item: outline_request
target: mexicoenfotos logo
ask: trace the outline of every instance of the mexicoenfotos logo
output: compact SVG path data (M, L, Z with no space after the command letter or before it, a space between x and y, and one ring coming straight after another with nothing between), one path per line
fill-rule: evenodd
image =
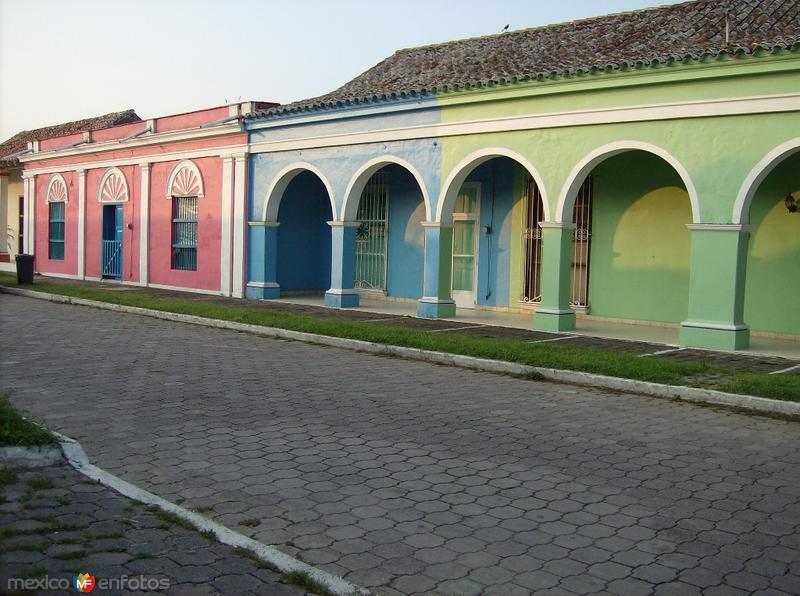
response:
M79 575L73 576L72 580L73 586L77 592L84 593L88 593L92 591L96 584L95 577L87 573L80 573Z
M6 586L8 592L26 592L56 590L63 592L72 589L80 593L88 593L97 588L100 593L106 590L113 590L125 592L161 592L166 591L170 588L171 582L169 578L161 576L131 576L125 575L109 578L105 577L97 578L87 572L72 576L71 580L66 577L54 577L47 575L35 578L12 577L7 579ZM0 585L0 594L5 594L2 587Z

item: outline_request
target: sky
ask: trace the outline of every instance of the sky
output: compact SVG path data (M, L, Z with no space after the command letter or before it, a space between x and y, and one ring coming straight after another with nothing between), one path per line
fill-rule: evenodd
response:
M500 32L507 23L512 30L677 2L665 0L394 0L59 0L0 0L0 141L16 132L131 108L143 119L247 100L287 102L317 96L340 86L399 49Z

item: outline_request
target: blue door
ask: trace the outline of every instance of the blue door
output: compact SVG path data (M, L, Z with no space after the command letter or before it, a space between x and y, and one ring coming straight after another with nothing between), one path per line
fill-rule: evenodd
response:
M104 205L103 210L102 260L102 277L109 279L121 279L122 269L122 248L124 224L123 219L123 205Z

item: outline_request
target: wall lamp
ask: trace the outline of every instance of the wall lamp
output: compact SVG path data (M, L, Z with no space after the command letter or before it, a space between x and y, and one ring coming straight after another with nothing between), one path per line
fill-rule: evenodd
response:
M784 199L784 203L787 209L790 213L794 213L798 211L798 201L794 198L792 194L787 194Z

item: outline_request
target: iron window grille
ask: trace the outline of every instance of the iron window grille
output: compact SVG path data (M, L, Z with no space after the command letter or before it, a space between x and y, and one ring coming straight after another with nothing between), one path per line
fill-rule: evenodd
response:
M198 224L198 198L194 196L173 196L172 225L172 247L171 266L173 270L197 271Z
M356 231L355 287L361 289L386 291L386 271L388 200L389 185L387 172L382 170L372 176L361 194L357 215L358 227Z
M523 283L521 303L539 303L541 299L542 235L540 224L544 219L544 210L541 194L533 178L528 178L524 199L524 217L522 231L523 271ZM588 176L578 192L573 210L573 221L576 225L573 235L573 253L570 276L570 305L579 308L588 308L589 267L592 227L592 207L593 185L592 178Z

